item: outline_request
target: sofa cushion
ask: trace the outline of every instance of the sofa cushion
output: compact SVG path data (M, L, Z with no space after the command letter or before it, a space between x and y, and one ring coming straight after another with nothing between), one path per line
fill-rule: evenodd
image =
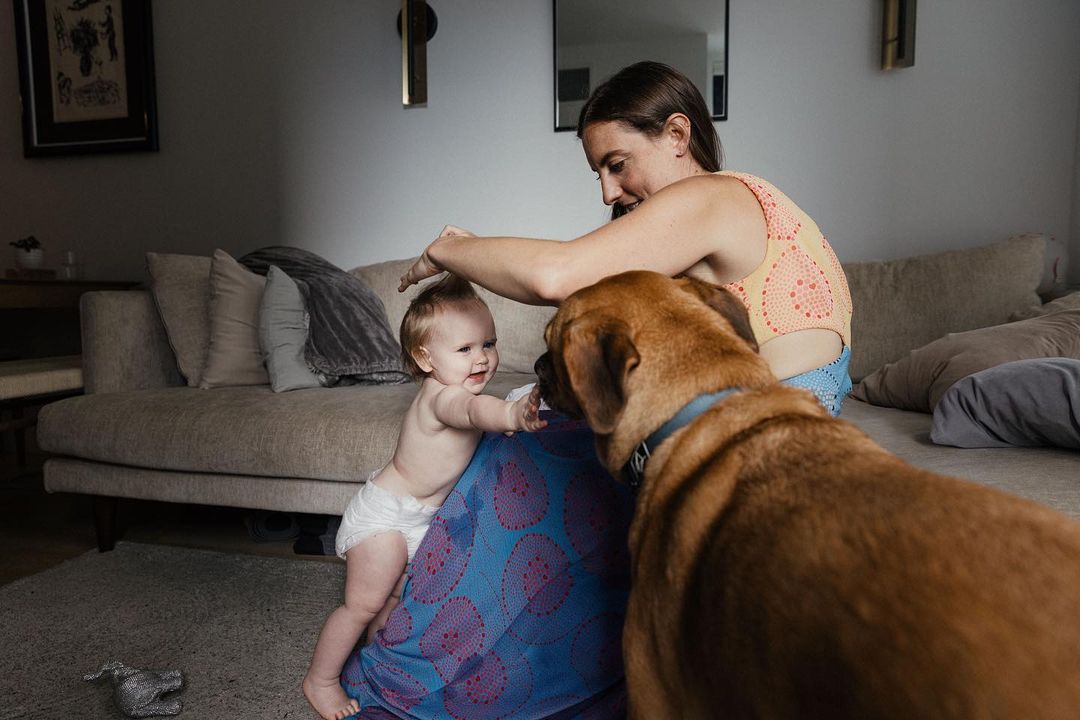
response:
M931 440L938 444L965 448L1023 446L1053 446L1080 449L1080 359L1046 358L1010 362L970 375L953 384L942 397L934 410Z
M865 378L853 388L852 396L876 405L926 412L931 412L945 392L956 382L969 375L1004 363L1022 359L1056 357L1080 358L1080 309L1063 311L1016 322L948 335L913 351L897 362L888 364Z
M392 455L402 416L416 393L416 384L404 384L302 389L286 393L273 393L269 386L226 387L207 392L191 388L171 388L79 396L44 406L39 416L38 437L42 449L50 453L127 466L179 471L351 481L364 479L374 463L386 463ZM534 380L533 376L499 372L488 386L488 392L501 397L510 389Z
M263 276L249 272L227 253L219 249L213 253L210 280L210 336L205 365L201 374L199 387L203 389L239 385L261 385L269 383L259 343L258 326L259 309L266 280Z
M887 261L844 264L853 303L851 376L858 380L885 364L902 358L906 353L946 334L1005 323L1012 314L1040 303L1036 291L1043 273L1045 241L1043 235L1021 235L993 245ZM989 278L988 282L973 282L971 278Z
M1080 484L1075 479L1080 476L1080 452L1054 447L1024 448L982 448L963 450L936 445L929 440L932 419L930 414L874 406L849 398L844 404L840 418L855 425L885 449L915 466L935 472L967 479L1046 504L1080 519Z
M318 378L306 363L304 355L308 332L308 319L302 296L296 283L286 273L276 266L271 266L267 272L265 288L259 310L259 341L265 358L268 375L274 392L281 392L320 385Z
M177 366L189 386L198 387L209 341L209 282L211 261L209 257L148 252L146 256L148 271L151 277L151 290L170 344L176 357Z
M497 295L477 285L477 290L482 299L487 303L495 321L500 359L500 369L511 372L532 373L535 360L547 350L543 340L544 327L555 311L555 307L526 305ZM351 271L371 287L383 301L391 327L397 333L410 301L428 281L413 286L403 293L397 291L401 277L416 259L412 258L358 267Z

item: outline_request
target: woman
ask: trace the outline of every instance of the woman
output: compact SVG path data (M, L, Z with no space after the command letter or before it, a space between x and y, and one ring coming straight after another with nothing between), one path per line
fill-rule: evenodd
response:
M488 434L422 543L399 605L373 643L355 654L341 675L344 688L363 708L359 717L416 717L615 718L624 715L620 636L628 583L625 539L632 499L598 464L586 429L555 420L545 432L504 437ZM851 305L844 275L830 247L812 220L772 185L750 175L720 172L721 150L706 104L692 83L670 67L649 62L628 66L596 89L582 110L577 131L614 219L609 224L567 242L509 237L481 238L449 225L402 278L400 290L447 269L506 297L533 304L552 304L605 276L634 268L689 275L729 287L747 305L762 355L780 379L811 389L835 415L851 385L847 373Z
M606 276L633 269L648 269L671 275L684 274L728 287L747 305L762 355L778 378L813 389L835 415L850 387L847 371L851 302L844 274L832 250L812 219L768 182L742 173L721 172L721 147L705 103L695 86L670 66L645 61L626 68L596 89L582 109L577 130L591 168L597 173L605 203L612 206L613 222L568 242L506 237L480 237L448 225L401 280L403 288L447 269L504 296L532 304L558 304L565 296Z

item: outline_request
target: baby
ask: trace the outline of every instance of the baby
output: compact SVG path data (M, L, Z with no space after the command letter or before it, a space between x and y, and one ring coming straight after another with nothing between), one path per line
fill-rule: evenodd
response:
M499 366L494 321L488 309L469 283L450 274L424 289L412 301L402 321L400 335L403 361L421 385L403 420L391 463L372 474L347 506L336 540L336 552L346 560L345 603L329 616L319 636L303 687L307 699L324 720L339 720L359 711L356 701L348 697L339 683L341 668L366 629L370 640L398 601L406 569L435 514L470 461L483 432L537 431L547 424L538 417L539 395L537 389L513 402L481 394Z

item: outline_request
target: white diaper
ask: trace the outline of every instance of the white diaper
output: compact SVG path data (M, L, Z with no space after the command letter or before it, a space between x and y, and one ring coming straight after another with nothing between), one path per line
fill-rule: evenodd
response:
M412 496L397 496L378 486L372 481L378 471L376 471L350 501L342 517L335 543L337 555L344 558L347 551L365 539L385 531L399 531L405 537L409 561L411 561L438 508L425 505Z

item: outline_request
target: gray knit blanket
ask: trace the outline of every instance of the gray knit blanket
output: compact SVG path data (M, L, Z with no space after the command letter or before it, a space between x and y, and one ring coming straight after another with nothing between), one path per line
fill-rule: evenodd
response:
M271 266L276 266L295 281L304 299L310 322L304 357L313 369L325 375L351 383L374 384L395 384L411 380L402 367L399 346L390 328L385 309L377 295L359 279L315 254L299 248L284 246L260 248L240 258L239 262L253 272L265 276Z

